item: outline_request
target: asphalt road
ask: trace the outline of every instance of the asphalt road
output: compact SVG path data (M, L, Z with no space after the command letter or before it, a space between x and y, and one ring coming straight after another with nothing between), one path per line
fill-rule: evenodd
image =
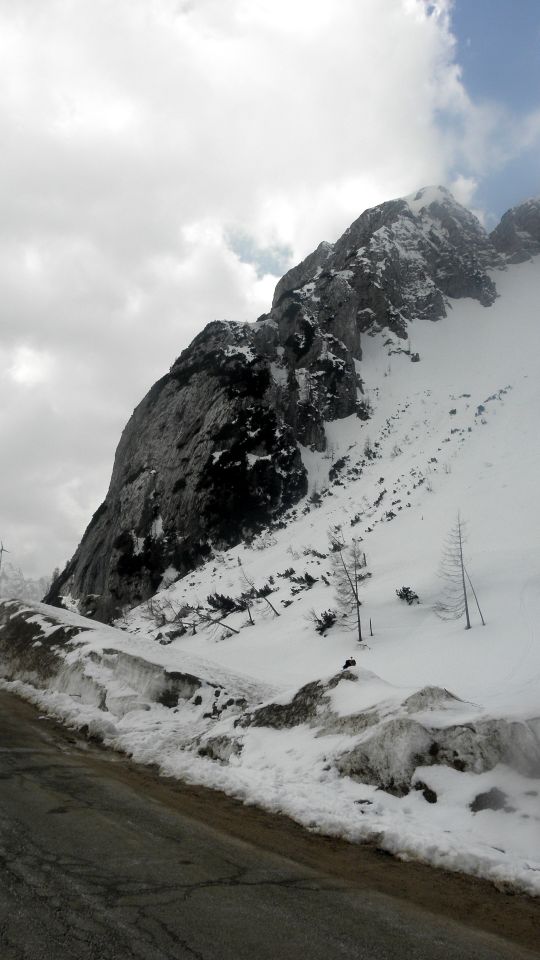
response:
M70 734L15 697L0 691L0 960L181 960L346 960L352 958L375 960L504 960L540 956L529 948L540 928L538 904L524 897L508 897L485 884L385 858L372 848L360 848L311 836L286 820L252 811L215 793L171 785Z

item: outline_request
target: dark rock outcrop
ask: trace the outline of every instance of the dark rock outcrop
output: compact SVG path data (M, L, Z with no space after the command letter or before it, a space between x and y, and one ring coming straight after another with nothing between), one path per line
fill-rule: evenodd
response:
M420 317L436 320L446 315L445 298L473 297L488 307L496 297L495 286L486 271L496 263L497 256L486 234L476 217L457 203L444 187L429 187L408 198L391 201L364 212L346 231L333 247L323 244L301 264L284 276L277 286L271 315L280 316L290 308L291 302L302 302L323 328L343 342L353 354L358 355L361 333L387 327L402 337L406 336L407 322Z
M110 621L125 605L132 606L155 593L168 567L180 576L210 554L210 543L226 546L269 522L307 492L306 476L293 430L277 412L269 364L255 348L251 329L240 324L212 323L193 342L135 410L120 439L107 498L93 518L74 557L47 597L48 602L58 602L66 591L81 599L81 613Z
M269 703L257 708L252 712L246 712L234 725L241 727L269 727L275 729L289 729L305 723L314 724L319 716L321 710L328 709L329 699L329 693L342 682L350 681L357 682L357 676L349 671L342 671L327 681L317 680L308 683L299 689L288 703Z
M505 256L508 263L519 263L529 260L534 256L540 253L540 198L529 200L505 213L496 229L492 233L490 238L496 250Z
M326 443L324 422L355 414L365 418L359 367L362 335L388 329L404 339L409 322L419 317L437 320L445 316L448 297L474 297L488 307L497 295L487 270L501 260L478 221L442 188L426 188L413 197L384 203L360 216L335 245L324 243L278 283L271 311L252 324L213 322L204 329L136 408L120 439L107 498L94 515L73 558L48 592L47 602L61 605L63 595L78 599L80 613L106 621L156 593L165 573L171 579L186 573L217 548L229 546L269 524L307 493L307 478L301 455L301 445L324 451Z

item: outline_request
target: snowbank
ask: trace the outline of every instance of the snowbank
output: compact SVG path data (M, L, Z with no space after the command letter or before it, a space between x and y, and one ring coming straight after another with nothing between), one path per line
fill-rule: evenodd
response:
M372 841L393 854L472 874L534 894L540 893L540 760L539 727L533 723L481 720L481 709L439 688L399 689L363 668L352 668L294 690L276 689L240 674L227 673L196 657L46 606L4 601L0 608L0 685L31 700L56 717L143 763L157 764L163 774L215 788L275 812L285 813L312 830L357 842Z

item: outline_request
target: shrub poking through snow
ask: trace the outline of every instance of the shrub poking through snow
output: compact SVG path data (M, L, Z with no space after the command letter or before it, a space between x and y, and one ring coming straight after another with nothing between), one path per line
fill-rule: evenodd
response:
M335 461L331 467L329 471L329 480L331 481L336 479L338 475L346 466L347 462L350 458L348 456L344 456Z
M312 556L319 559L326 559L328 554L320 552L315 549L311 547L308 547L303 551L305 556Z
M399 599L406 601L408 605L420 602L418 594L414 592L411 588L407 586L403 586L403 587L395 591Z
M336 623L337 617L336 610L330 609L317 614L315 611L311 611L310 617L313 621L317 632L322 635Z
M217 593L208 595L207 600L209 606L216 610L227 612L227 613L236 611L240 608L237 601L233 598L229 596Z
M368 398L364 398L358 402L356 406L356 414L359 419L363 421L367 421L371 417L373 413L373 408L371 402Z

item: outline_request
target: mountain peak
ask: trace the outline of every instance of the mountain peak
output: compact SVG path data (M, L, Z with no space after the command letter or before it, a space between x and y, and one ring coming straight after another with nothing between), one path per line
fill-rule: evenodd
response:
M422 188L414 193L402 198L408 205L412 212L416 214L422 210L427 209L434 204L441 205L451 205L458 206L457 202L449 190L445 187L440 185L436 186L431 185Z
M394 199L364 211L333 245L323 244L285 275L277 284L272 309L273 313L281 313L291 307L291 298L302 301L312 317L331 318L336 335L360 357L351 335L387 327L402 337L406 336L407 322L419 317L436 320L446 316L446 298L472 297L488 307L496 296L495 287L487 272L497 261L497 256L479 220L456 200L444 186L427 186L407 197ZM347 316L343 323L339 319L344 312Z

